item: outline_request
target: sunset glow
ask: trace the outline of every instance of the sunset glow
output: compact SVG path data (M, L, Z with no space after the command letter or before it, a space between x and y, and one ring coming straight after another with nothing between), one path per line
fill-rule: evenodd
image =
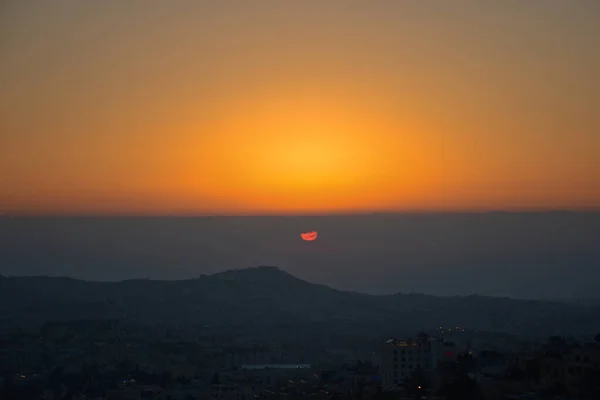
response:
M567 5L533 9L532 15L549 14L526 22L513 18L524 13L516 6L478 11L475 19L468 9L453 9L441 25L431 18L426 7L384 1L365 9L357 1L340 16L340 3L322 4L316 10L303 2L291 4L242 2L234 9L224 5L152 6L137 8L123 1L106 8L95 2L72 2L67 7L43 2L30 11L15 1L4 10L13 18L1 31L5 41L0 73L0 214L297 214L396 211L597 209L600 205L600 164L596 158L600 147L600 84L593 71L600 70L600 54L586 48L586 39L599 29L588 16ZM528 30L545 33L513 41ZM496 21L511 21L508 31ZM542 21L557 21L549 29ZM563 64L567 51L572 64ZM488 26L483 34L477 26Z

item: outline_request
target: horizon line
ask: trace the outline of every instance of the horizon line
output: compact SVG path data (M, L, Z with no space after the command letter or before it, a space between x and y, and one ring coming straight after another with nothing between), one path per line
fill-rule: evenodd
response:
M354 211L291 212L251 212L203 213L188 213L184 212L162 213L142 213L130 212L104 213L100 212L82 213L44 213L0 212L0 218L199 218L264 217L313 217L356 216L378 216L425 215L470 215L493 214L555 214L564 213L575 214L600 213L600 207L590 207L588 208L536 208L504 209L442 210L408 210Z

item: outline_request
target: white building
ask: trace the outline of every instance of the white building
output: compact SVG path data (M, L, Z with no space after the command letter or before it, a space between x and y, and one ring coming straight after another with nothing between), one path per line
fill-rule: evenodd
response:
M391 339L384 342L381 348L381 357L382 389L385 391L393 391L399 389L403 382L411 377L414 371L418 369L422 370L428 376L437 369L437 365L439 352L439 342L434 338L430 338L425 335L421 335L416 339Z

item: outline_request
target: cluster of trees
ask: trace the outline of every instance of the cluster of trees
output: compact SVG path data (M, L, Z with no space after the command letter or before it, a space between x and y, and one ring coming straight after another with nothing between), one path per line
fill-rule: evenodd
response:
M80 393L91 395L104 395L108 389L117 389L117 382L124 376L128 376L128 381L134 381L141 384L165 387L175 383L186 385L190 383L190 379L181 377L176 378L168 372L160 373L148 373L135 368L131 371L126 364L118 365L117 371L110 374L99 374L95 365L84 365L80 373L66 373L62 367L56 367L46 376L41 375L22 378L18 375L10 374L3 377L2 387L0 391L0 400L19 399L25 400L32 399L39 399L45 390L50 390L53 394L53 398L67 400ZM125 375L123 371L128 371Z

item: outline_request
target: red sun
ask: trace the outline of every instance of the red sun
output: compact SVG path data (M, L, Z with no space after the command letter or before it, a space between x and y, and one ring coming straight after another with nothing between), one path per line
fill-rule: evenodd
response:
M316 240L318 235L317 231L312 231L310 232L301 233L300 235L301 237L304 241L312 241Z

